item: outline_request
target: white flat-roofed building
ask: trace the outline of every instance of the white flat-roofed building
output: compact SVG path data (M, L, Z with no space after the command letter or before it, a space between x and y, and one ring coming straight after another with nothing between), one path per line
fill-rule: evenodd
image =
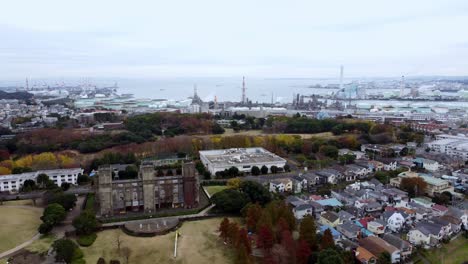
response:
M251 172L252 167L255 166L259 167L266 166L269 170L273 166L281 168L286 164L286 160L262 148L234 148L230 149L199 151L201 161L204 165L213 175L217 172L223 171L232 167L236 167L242 172Z
M436 152L448 155L448 156L460 158L464 160L468 160L468 137L461 135L453 135L444 134L436 136L436 140L428 143L426 145L430 150Z
M13 174L0 176L0 191L16 192L22 187L23 183L27 180L34 180L36 183L37 176L41 174L45 174L49 176L50 180L59 186L65 182L72 184L77 184L78 176L82 175L84 170L80 168L72 168L68 169L42 170L37 171L18 174Z

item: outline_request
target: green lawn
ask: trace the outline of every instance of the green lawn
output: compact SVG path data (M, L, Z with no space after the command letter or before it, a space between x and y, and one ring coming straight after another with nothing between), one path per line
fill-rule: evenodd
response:
M210 195L211 196L215 194L216 193L228 188L228 186L224 185L221 185L217 186L204 186L204 187Z
M42 253L48 251L51 246L56 239L54 235L42 235L39 239L35 241L25 248L26 249L32 252Z
M98 233L98 237L91 247L82 248L85 256L86 263L96 263L99 257L104 257L108 264L111 259L120 259L121 263L125 263L123 257L118 255L117 245L117 241L121 240L121 248L127 247L131 249L130 263L177 263L186 264L211 263L220 263L222 264L233 263L232 250L227 250L218 237L217 230L223 218L215 218L211 219L189 222L185 222L179 229L180 235L178 246L178 254L177 258L173 259L175 232L160 236L146 238L129 236L124 233L119 229L107 230Z
M0 253L10 249L11 249L32 238L37 233L37 229L41 222L40 217L42 214L42 208L12 207L0 206Z
M421 252L427 260L434 264L460 264L464 262L464 261L468 261L468 239L461 236L455 240L454 240L447 244L443 244L441 248L432 249L428 250L422 250Z

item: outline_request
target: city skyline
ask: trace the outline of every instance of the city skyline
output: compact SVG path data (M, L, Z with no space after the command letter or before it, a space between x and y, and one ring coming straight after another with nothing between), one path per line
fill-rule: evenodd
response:
M129 77L137 78L206 77L223 77L244 76L267 78L277 77L320 78L337 78L339 65L345 65L345 77L383 77L439 75L454 76L466 75L468 52L468 36L462 33L468 19L465 11L468 6L464 1L434 2L428 5L426 1L395 1L383 4L372 1L312 3L300 1L293 4L270 1L219 3L214 1L180 2L145 2L139 5L116 1L68 3L57 1L17 1L6 3L0 12L0 32L4 37L0 47L2 79L90 77L95 78Z

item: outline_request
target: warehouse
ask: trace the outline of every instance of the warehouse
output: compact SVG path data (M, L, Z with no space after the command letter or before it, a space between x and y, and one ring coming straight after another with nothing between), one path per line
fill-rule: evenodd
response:
M270 168L274 166L282 168L286 165L286 160L262 148L233 148L230 149L199 151L201 161L204 165L211 173L213 175L220 171L234 167L238 168L242 172L250 172L253 166L261 167L266 166L271 172Z

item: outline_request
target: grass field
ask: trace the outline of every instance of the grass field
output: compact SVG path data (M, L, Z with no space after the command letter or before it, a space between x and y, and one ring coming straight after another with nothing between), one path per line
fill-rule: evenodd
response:
M2 204L4 205L17 206L34 206L33 203L33 201L29 199L30 200L16 200L6 201Z
M228 188L228 186L222 185L218 185L216 186L204 186L204 187L210 195L211 196L216 193Z
M12 207L0 206L0 252L3 252L12 248L32 238L37 233L37 229L41 222L40 217L42 213L42 208L28 208Z
M130 263L178 263L182 264L189 263L218 263L223 264L232 263L233 257L231 251L224 248L224 246L218 238L216 231L222 219L220 218L211 219L189 222L185 222L179 230L181 237L179 238L178 251L178 255L176 259L173 258L175 233L174 232L161 236L146 238L128 236L119 229L102 231L98 233L98 238L92 246L86 248L82 248L87 263L96 263L99 257L104 257L108 263L112 259L120 259L122 263L125 263L124 258L117 253L117 236L122 241L121 248L126 247L131 249Z
M461 236L447 244L443 244L442 248L438 248L429 250L424 250L420 253L429 261L434 264L459 264L465 262L463 261L468 261L468 239Z

